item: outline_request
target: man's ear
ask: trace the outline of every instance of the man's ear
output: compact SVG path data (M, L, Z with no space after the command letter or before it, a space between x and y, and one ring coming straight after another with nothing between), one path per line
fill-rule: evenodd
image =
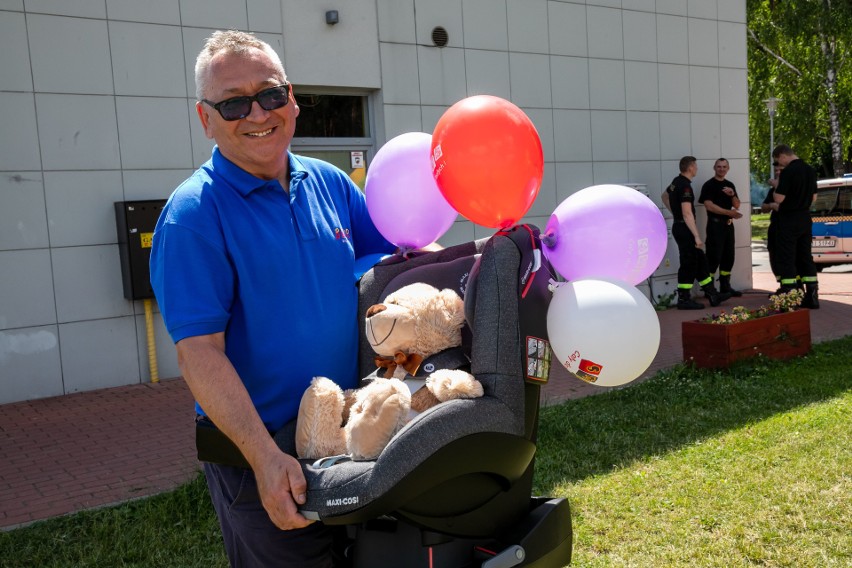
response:
M294 117L299 117L300 109L296 101L295 96L293 92L293 87L291 82L288 86L289 95L292 104L294 108Z
M196 103L196 110L199 117L206 136L208 139L212 139L213 137L209 127L210 118L209 111L210 109L206 107L204 102L198 101Z

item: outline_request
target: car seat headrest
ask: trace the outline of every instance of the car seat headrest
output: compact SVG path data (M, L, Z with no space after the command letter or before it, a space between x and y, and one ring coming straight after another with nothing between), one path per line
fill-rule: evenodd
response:
M393 278L384 289L380 297L380 303L392 293L409 284L421 282L429 284L439 289L449 288L457 293L465 302L465 309L466 323L461 330L462 336L462 345L465 351L469 350L472 341L471 320L467 318L467 297L466 292L471 284L472 268L475 262L482 255L476 254L462 257L449 261L423 265L404 272Z
M469 284L471 269L475 261L480 255L473 255L455 259L451 261L423 265L404 272L393 278L384 289L380 297L380 301L384 301L387 296L405 286L411 284L421 282L429 284L439 289L449 288L457 293L461 298L465 298L465 292Z

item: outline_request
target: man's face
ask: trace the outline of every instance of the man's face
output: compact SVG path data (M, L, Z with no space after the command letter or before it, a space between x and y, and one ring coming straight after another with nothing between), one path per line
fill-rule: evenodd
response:
M729 162L721 160L714 163L714 171L716 176L720 179L725 178L729 170Z
M248 172L263 179L281 179L289 167L286 151L292 139L299 110L291 93L288 104L280 108L269 111L262 109L256 100L252 102L251 112L242 119L227 121L209 104L198 102L196 107L207 137L214 139L223 155ZM285 83L282 73L264 52L252 49L249 53L237 55L221 53L213 58L208 69L208 85L203 97L217 103L235 96L252 96L262 90Z
M697 162L692 162L687 171L689 175L690 178L695 178L697 175L698 171L698 167Z

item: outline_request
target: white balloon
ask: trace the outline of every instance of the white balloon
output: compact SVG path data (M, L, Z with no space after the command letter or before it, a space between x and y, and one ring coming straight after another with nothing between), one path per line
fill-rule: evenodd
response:
M547 328L554 355L574 376L591 384L608 387L625 384L637 378L649 367L657 352L660 341L660 328L657 314L648 299L636 288L625 282L612 279L582 279L562 284L556 289L547 312Z

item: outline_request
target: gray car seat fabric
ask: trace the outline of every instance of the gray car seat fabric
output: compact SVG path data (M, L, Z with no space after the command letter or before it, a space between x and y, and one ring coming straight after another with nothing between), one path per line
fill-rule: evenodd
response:
M398 433L374 462L343 461L328 467L315 467L311 461L302 461L308 486L307 501L300 509L309 518L326 520L340 518L356 521L388 513L403 505L421 486L434 488L453 479L470 475L466 493L481 492L484 501L493 493L504 491L522 475L526 475L535 450L534 443L525 437L525 386L522 365L523 345L518 332L518 289L520 253L511 239L493 237L398 262L378 265L364 275L360 285L359 313L363 314L369 306L379 302L395 289L416 280L446 287L446 282L458 285L457 291L465 294L467 278L476 259L478 272L474 294L465 296L465 303L474 303L473 310L466 310L472 317L471 371L483 385L485 394L482 398L445 402L417 416ZM363 325L361 331L360 367L362 377L375 371L374 354L364 336ZM503 452L515 452L518 457L517 463L508 465L494 457ZM458 460L459 451L466 459ZM453 453L445 449L451 444Z

